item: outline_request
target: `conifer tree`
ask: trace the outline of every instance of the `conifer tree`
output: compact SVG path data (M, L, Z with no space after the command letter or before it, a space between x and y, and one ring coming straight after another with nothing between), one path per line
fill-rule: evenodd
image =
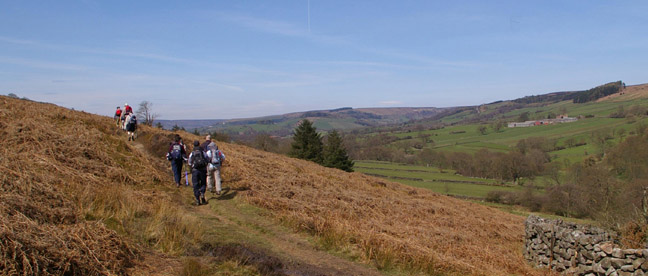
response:
M328 136L327 144L323 153L323 165L327 167L337 168L349 172L353 172L353 167L354 163L349 157L343 144L342 138L337 131L333 130Z
M295 130L293 141L291 150L289 154L290 156L315 162L321 164L322 160L322 143L320 135L316 131L316 129L309 120L304 119L301 123Z

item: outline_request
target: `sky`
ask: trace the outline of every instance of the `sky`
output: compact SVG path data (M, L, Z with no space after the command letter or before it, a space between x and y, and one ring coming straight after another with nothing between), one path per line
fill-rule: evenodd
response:
M0 95L9 94L112 117L116 107L128 103L136 109L140 102L149 101L160 119L231 119L345 107L443 107L473 105L559 91L583 90L620 79L629 85L648 83L648 1L497 1L367 0L179 1L93 1L34 1L0 0Z

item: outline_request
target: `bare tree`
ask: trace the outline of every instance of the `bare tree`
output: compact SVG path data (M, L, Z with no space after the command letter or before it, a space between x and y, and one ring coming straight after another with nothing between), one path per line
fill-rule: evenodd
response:
M150 126L152 126L154 122L154 121L158 116L159 115L152 112L152 105L154 104L148 101L142 101L139 105L139 107L136 113L140 118L144 118L143 124Z

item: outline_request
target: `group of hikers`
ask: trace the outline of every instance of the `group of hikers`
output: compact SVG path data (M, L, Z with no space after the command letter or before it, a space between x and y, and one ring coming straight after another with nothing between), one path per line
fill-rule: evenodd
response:
M222 190L220 170L225 159L225 155L219 150L217 145L211 140L211 136L207 135L205 140L202 144L198 141L194 141L193 145L194 147L188 156L186 146L183 142L181 136L176 134L165 157L170 161L174 177L176 187L181 187L182 169L185 161L191 169L193 190L197 205L208 204L204 194L208 188L211 192L220 195ZM137 128L137 119L128 103L125 103L123 111L118 105L114 117L117 127L127 131L129 141L135 141L135 132ZM185 172L186 186L189 185L187 175Z
M225 155L219 150L217 145L211 140L211 136L207 135L205 140L202 144L197 140L192 143L194 147L188 157L186 147L180 136L176 133L174 140L171 144L165 158L170 161L176 186L181 187L181 176L183 164L185 161L192 170L192 183L197 206L198 205L208 204L205 198L205 193L208 188L210 192L220 195L222 190L220 172L222 165L225 160ZM188 186L188 179L185 184Z
M128 141L135 141L135 132L137 128L137 120L136 116L133 112L132 107L125 103L123 111L118 105L116 109L114 117L117 127L127 131L128 135Z

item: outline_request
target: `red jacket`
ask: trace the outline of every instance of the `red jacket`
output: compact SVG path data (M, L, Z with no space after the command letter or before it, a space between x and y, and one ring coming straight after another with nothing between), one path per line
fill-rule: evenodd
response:
M131 106L127 106L129 105L125 106L125 112L127 113L131 113L133 112Z
M115 117L121 117L122 111L121 109L117 109L115 113Z

